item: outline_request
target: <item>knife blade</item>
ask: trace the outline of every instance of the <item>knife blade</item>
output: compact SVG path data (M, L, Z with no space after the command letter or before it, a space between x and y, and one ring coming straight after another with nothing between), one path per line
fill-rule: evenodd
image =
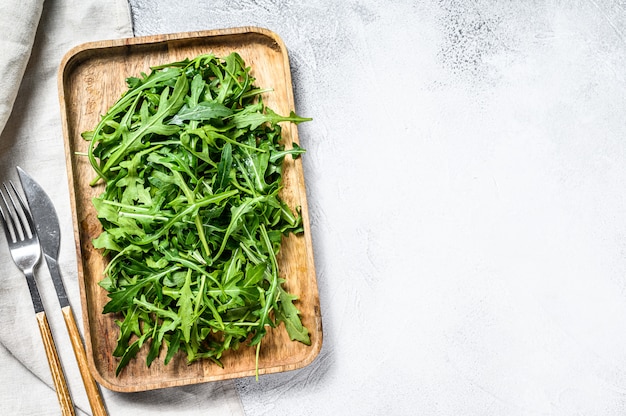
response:
M56 211L49 197L35 180L19 167L17 167L18 174L32 215L35 223L35 226L43 253L50 272L59 301L62 308L70 305L60 273L58 265L58 256L60 248L60 227Z
M19 177L23 191L26 197L40 243L42 252L46 261L58 298L82 379L93 414L103 416L107 414L99 389L89 369L85 348L63 283L58 264L58 259L60 248L60 226L56 211L50 198L38 183L27 173L22 168L17 167Z

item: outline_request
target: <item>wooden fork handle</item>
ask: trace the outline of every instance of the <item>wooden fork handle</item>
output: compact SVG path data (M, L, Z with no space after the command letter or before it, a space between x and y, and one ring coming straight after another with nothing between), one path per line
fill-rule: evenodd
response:
M83 343L81 336L76 323L74 315L70 306L66 306L61 309L69 335L76 358L80 372L90 405L94 416L106 416L107 414L99 388L89 370L86 352Z
M36 318L43 342L57 395L62 411L62 415L75 415L75 411L69 390L62 367L45 312L37 312Z

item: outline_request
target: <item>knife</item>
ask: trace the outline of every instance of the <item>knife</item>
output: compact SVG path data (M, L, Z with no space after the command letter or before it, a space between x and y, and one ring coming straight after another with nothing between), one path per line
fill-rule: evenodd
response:
M63 283L58 264L58 258L60 246L60 228L56 211L49 197L37 182L21 168L17 167L18 175L32 215L44 257L51 275L74 352L93 415L103 416L107 414L100 392L99 388L89 370L85 348Z

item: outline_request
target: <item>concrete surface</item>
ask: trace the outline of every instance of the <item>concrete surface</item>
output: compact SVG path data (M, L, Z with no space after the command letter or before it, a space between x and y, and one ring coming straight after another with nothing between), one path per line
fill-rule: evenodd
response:
M236 382L246 415L409 415L622 415L626 413L626 97L626 4L621 1L389 1L276 1L131 0L135 36L249 25L268 27L282 37L290 52L298 112L315 120L300 127L311 215L325 336L322 354L311 366L298 371Z

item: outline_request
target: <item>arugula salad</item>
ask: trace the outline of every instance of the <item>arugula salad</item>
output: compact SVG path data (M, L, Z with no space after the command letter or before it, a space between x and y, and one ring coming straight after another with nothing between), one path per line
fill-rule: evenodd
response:
M127 79L128 88L91 131L82 134L89 143L87 156L96 175L91 185L104 181L104 191L92 201L104 231L92 242L109 260L100 283L110 298L102 313L115 314L120 333L113 355L119 358L116 375L143 349L147 347L147 367L163 353L165 365L179 352L184 352L189 363L207 358L220 365L223 353L244 343L256 347L256 367L258 376L260 345L269 328L283 324L291 340L310 345L309 331L302 324L294 295L286 291L279 273L277 258L283 235L302 232L302 220L297 209L291 209L280 197L283 159L297 158L305 151L294 143L286 148L281 140L281 122L300 123L311 119L298 116L293 111L287 116L279 115L264 105L261 94L267 91L256 87L249 68L236 52L222 58L209 54L152 68L150 73Z

